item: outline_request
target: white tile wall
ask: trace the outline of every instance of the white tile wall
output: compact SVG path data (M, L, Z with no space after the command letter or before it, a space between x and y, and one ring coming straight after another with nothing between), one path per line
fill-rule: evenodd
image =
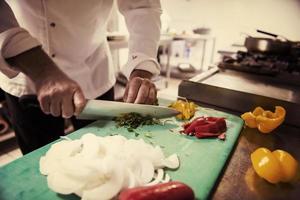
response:
M240 36L241 32L263 36L263 35L255 33L256 28L286 36L291 40L300 40L300 28L299 24L300 14L300 0L220 0L161 0L163 10L168 17L169 27L178 31L186 30L190 30L197 27L206 27L211 28L214 35L217 36L217 49L225 48L235 42Z

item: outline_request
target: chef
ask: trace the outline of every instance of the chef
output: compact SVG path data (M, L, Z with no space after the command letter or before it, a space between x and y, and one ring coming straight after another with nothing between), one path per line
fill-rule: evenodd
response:
M0 0L0 88L4 90L13 125L20 148L24 154L34 150L64 135L64 118L70 118L76 130L84 126L89 122L80 121L75 118L83 109L86 103L86 99L98 99L113 100L114 93L113 89L116 79L105 33L107 22L114 4L114 0L66 0L62 1L56 0ZM130 34L129 43L129 54L127 64L121 69L121 73L128 79L124 97L124 102L147 104L152 104L156 99L156 89L150 78L159 73L160 69L156 60L156 56L160 34L160 19L161 9L159 0L118 0L118 6L125 19ZM22 101L26 95L36 95L29 101ZM30 106L31 101L38 101L39 106Z

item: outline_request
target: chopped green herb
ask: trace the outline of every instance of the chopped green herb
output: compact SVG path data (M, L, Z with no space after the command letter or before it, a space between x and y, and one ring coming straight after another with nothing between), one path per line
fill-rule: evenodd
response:
M127 128L128 132L134 132L134 129L130 127Z
M153 137L151 133L147 133L146 132L145 137L152 138Z
M150 116L143 116L137 113L126 113L128 114L123 114L123 115L114 119L116 122L116 126L119 127L125 127L130 132L134 132L132 131L140 126L147 125L161 124L159 123L161 122L157 119L153 118Z
M135 135L135 137L138 137L139 135L140 134L134 131Z

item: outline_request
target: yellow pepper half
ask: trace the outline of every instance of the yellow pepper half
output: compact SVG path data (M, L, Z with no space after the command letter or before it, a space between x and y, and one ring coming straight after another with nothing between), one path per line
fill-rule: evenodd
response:
M196 111L197 106L194 102L190 102L181 100L176 100L178 101L173 102L169 107L173 108L180 112L181 113L176 116L177 119L186 120L191 119L194 115Z
M246 125L251 128L258 128L259 131L263 133L269 133L279 126L283 122L285 118L286 112L284 108L280 106L276 106L275 108L275 112L267 111L260 107L255 108L253 112L247 112L241 115L241 118L244 120Z
M254 151L251 155L252 166L258 175L266 180L271 183L275 184L281 182L289 182L293 181L296 177L298 168L298 163L292 155L285 151L281 150L276 150L272 152L269 150L265 148L258 148L258 149Z

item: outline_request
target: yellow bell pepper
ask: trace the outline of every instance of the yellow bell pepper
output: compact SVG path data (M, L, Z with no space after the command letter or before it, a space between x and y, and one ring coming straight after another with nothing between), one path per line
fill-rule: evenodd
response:
M276 150L271 153L277 158L277 159L279 162L280 163L282 176L281 181L284 182L288 182L293 181L293 180L296 176L298 167L298 163L297 162L292 155L285 151L281 150Z
M254 108L256 109L252 112L247 112L241 115L241 117L245 122L246 125L251 128L258 128L259 131L263 133L269 133L279 126L283 122L285 118L286 112L284 108L280 106L276 106L275 108L275 112L267 111L260 107Z
M269 182L275 184L281 182L290 182L294 180L296 176L298 168L298 162L294 159L292 155L285 151L281 150L277 150L272 152L269 150L265 148L258 148L258 149L254 151L251 155L251 159L252 165L257 174Z
M177 119L186 120L187 120L193 117L196 111L196 109L197 105L193 102L189 102L186 100L187 101L180 100L176 100L178 101L173 102L169 107L173 108L180 112L181 113L176 116Z

